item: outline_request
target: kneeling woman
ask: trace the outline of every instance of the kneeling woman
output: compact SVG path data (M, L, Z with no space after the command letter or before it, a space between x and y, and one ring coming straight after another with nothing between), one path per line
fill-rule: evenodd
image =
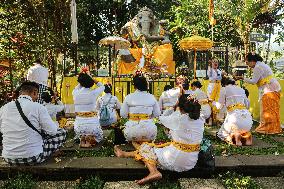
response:
M138 73L133 79L134 89L135 87L136 91L126 96L120 111L121 117L130 119L126 123L123 131L127 141L140 142L151 141L155 140L157 133L157 127L153 121L153 118L160 116L160 110L159 105L157 101L153 95L147 92L148 88L148 84L146 78Z
M73 98L75 107L76 117L74 124L74 129L77 137L80 137L80 147L91 147L103 139L103 132L101 128L95 107L96 107L96 101L99 95L103 92L105 88L103 84L94 79L86 73L79 73L78 80L79 84L73 91ZM94 84L98 85L96 89L90 89Z
M249 103L244 89L236 85L234 80L228 77L224 77L221 82L223 87L221 88L219 102L212 103L218 108L222 108L222 106L227 106L227 114L224 122L222 126L218 132L217 135L220 139L224 140L229 143L232 143L238 146L245 145L252 145L252 137L250 131L253 123L251 114L248 109L248 105Z
M157 180L162 178L162 174L157 170L157 166L162 169L180 172L189 170L193 168L196 164L198 159L198 155L200 148L200 144L202 140L203 136L204 128L204 120L200 118L200 113L201 105L197 101L192 99L187 99L188 95L181 95L178 103L179 109L172 114L168 116L160 116L160 121L165 127L169 129L169 134L171 135L172 141L161 145L156 145L153 143L143 143L138 150L131 152L127 152L123 151L116 146L114 148L116 156L121 157L133 157L137 160L142 160L150 171L149 175L142 179L136 182L139 184L144 184L151 181Z

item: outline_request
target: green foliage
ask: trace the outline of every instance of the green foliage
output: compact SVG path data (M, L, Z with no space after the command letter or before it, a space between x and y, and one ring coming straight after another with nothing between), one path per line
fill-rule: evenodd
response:
M78 189L102 189L104 185L104 181L99 178L101 177L95 176L91 176L90 178L84 181L79 183L75 188Z
M4 184L3 188L8 189L32 189L36 187L36 183L32 178L30 175L19 174L13 178L9 178L9 180L5 181Z
M229 189L257 189L261 188L250 178L252 177L240 175L236 173L233 172L233 173L228 172L222 175L219 175L219 178L222 182L225 187Z
M164 128L161 124L157 123L156 122L157 128L157 136L155 142L166 142L170 141L170 140L166 134L165 131L165 126Z
M173 180L169 175L164 175L164 178L161 180L151 183L150 187L148 188L151 189L179 189L181 188L179 182L177 180Z

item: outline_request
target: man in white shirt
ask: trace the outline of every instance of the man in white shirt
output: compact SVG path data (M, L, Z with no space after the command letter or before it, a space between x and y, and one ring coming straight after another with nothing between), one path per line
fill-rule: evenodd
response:
M27 80L35 82L39 84L39 94L37 102L43 104L43 100L41 98L42 91L43 92L48 90L48 83L47 85L48 77L48 69L44 67L39 59L37 59L33 66L29 68L27 75Z
M20 95L17 99L22 109L23 113L34 127L34 129L27 125L20 114L15 102L15 100L3 106L0 110L0 130L3 135L3 147L2 156L6 162L12 165L33 165L44 161L64 143L66 136L66 131L58 128L58 127L51 119L46 108L40 104L35 102L38 97L38 89L39 87L37 83L28 81L23 83L20 88ZM40 133L45 133L44 138L39 134Z

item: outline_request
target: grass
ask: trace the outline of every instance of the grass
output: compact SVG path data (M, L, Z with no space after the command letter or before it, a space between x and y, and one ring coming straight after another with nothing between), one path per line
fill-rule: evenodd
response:
M227 173L219 175L218 178L227 189L260 189L260 185L259 187L254 180L249 176L243 176L243 175L232 172L227 172Z
M91 177L83 181L76 185L75 189L101 189L103 188L105 183L100 177L96 176L91 176Z
M238 147L231 145L228 144L216 137L211 135L205 129L205 134L206 138L210 139L211 141L214 145L214 151L215 155L219 156L223 155L224 156L240 154L241 155L280 155L284 154L284 144L280 142L275 141L272 136L277 136L284 137L284 134L272 135L266 135L253 132L252 135L261 140L262 140L267 143L274 145L273 147L263 148L242 147Z
M33 177L29 175L19 174L14 177L10 178L4 182L3 187L1 188L6 189L32 189L36 187L36 182L31 178Z

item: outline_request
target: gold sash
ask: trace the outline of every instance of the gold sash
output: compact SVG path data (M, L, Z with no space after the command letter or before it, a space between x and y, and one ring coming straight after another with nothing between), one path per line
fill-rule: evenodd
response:
M129 113L129 120L135 121L146 120L150 119L150 116L147 114L135 114Z
M97 115L97 113L95 112L76 112L76 116L81 117L87 118L92 117L98 116Z
M256 85L259 87L260 87L266 84L270 83L270 81L273 77L274 76L270 75L264 78L259 80Z
M160 148L168 146L172 144L173 146L182 151L187 152L191 152L200 151L200 144L186 144L174 141L170 141L172 142L168 142L163 144L158 145L153 143L147 143L148 145L153 147Z
M246 106L244 104L238 103L239 104L234 104L227 107L227 111L229 112L239 109L239 110L246 109Z

